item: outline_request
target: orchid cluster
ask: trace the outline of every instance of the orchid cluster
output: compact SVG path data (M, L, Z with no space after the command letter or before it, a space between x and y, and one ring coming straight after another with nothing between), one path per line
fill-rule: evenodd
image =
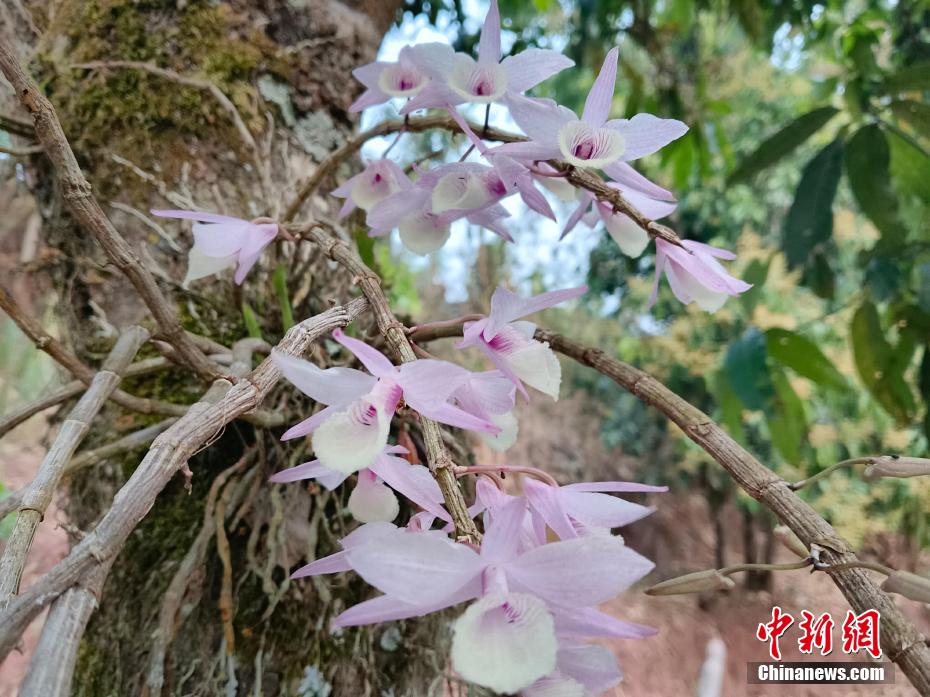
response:
M399 112L406 117L418 110L434 108L447 111L473 144L461 159L425 170L414 163L411 177L401 165L385 156L369 161L364 169L331 192L344 201L339 214L343 218L358 208L364 212L370 236L385 236L397 229L402 244L414 253L425 255L439 250L449 239L453 222L460 220L485 228L508 242L515 241L504 223L510 214L501 201L517 194L530 210L555 221L557 217L544 191L576 206L563 225L563 238L580 223L594 229L600 221L625 256L639 257L649 245L652 221L671 215L677 204L672 193L637 172L629 162L653 154L688 131L683 122L640 112L629 119L610 119L619 57L618 47L609 51L585 102L581 116L549 99L528 97L523 93L574 64L570 59L550 50L532 48L502 59L500 18L497 0L492 0L480 37L477 60L442 43L428 43L404 47L395 62L378 61L356 69L353 74L367 89L351 107L354 112L398 99L405 100ZM240 284L266 245L285 232L270 219L243 220L207 213L152 211L155 215L196 220L187 282L236 265L235 282ZM663 272L676 298L713 313L727 300L752 286L730 275L717 259L733 260L733 253L693 241L673 242L657 236L653 303ZM490 147L473 130L457 107L472 104L484 105L486 126L494 104L503 108L526 135L520 140ZM606 177L606 184L638 212L636 221L615 205L571 184L565 177L575 168L599 169ZM480 160L467 159L474 150Z
M471 602L453 625L452 665L462 678L503 693L573 697L601 694L620 681L621 674L611 651L585 642L593 638L642 638L655 633L650 628L624 622L596 609L651 571L653 564L628 548L611 530L642 518L653 510L609 494L662 491L666 488L617 481L559 486L548 474L536 468L503 465L458 467L457 476L478 475L475 500L467 514L482 518L484 534L479 544L449 537L456 529L436 480L404 447L388 444L391 419L401 407L445 424L480 433L494 449L505 450L516 441L517 424L512 414L518 389L527 399L529 386L557 400L561 379L559 363L549 346L533 338L535 326L522 317L583 294L582 287L554 291L525 299L501 287L493 295L489 314L465 321L459 348L478 347L495 369L474 373L450 362L426 358L396 366L377 349L338 330L332 335L367 371L343 367L321 369L307 361L274 351L271 356L286 378L323 408L285 433L284 440L309 435L317 459L274 474L270 480L277 483L312 480L331 490L356 475L347 509L362 524L341 541L342 551L307 564L292 575L297 578L352 570L384 594L345 610L333 622L339 628L415 617ZM501 473L524 473L520 495L505 490ZM395 525L401 509L397 494L404 496L415 511L403 528Z

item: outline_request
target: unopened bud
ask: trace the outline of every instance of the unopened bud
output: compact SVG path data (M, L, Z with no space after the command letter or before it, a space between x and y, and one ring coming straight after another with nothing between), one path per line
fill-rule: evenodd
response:
M810 552L803 542L786 526L780 525L775 527L773 533L778 541L786 548L800 558L806 558L810 556Z
M930 603L930 579L910 572L897 570L890 573L881 586L882 590L899 594L909 599L924 603Z
M735 586L735 582L730 578L721 574L714 569L691 573L664 581L645 590L648 595L659 596L694 593L717 590L729 590Z
M905 478L930 475L930 459L912 457L890 456L877 457L875 462L866 468L864 474L866 478L872 479L880 477L886 477Z

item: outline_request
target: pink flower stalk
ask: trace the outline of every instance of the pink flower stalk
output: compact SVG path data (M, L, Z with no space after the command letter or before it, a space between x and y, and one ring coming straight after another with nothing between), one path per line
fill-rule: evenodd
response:
M515 404L515 384L497 369L479 373L472 373L466 382L453 393L451 401L460 408L476 417L494 424L501 429L498 434L480 433L481 438L493 449L502 452L513 446L516 441L518 433L518 423L513 411Z
M433 516L450 522L450 517L442 506L443 497L438 485L426 467L412 464L397 455L408 453L402 446L389 446L382 451L371 466L359 471L357 483L350 496L348 504L350 513L360 522L389 522L395 519L399 511L399 504L391 488ZM343 471L331 469L316 460L278 472L269 481L280 483L314 479L330 490L337 488L350 475Z
M400 111L402 115L421 108L454 106L463 103L489 104L505 100L526 91L559 72L575 64L572 60L553 51L532 48L501 60L500 14L497 0L492 1L481 32L477 61L463 53L440 54L437 50L429 56L432 81Z
M615 163L634 160L655 152L684 134L688 129L684 123L673 119L662 119L646 113L637 114L631 119L608 120L615 86L618 57L618 47L608 53L600 72L587 98L581 120L569 109L549 100L539 100L513 96L508 103L513 118L531 140L527 142L505 144L493 150L522 160L540 160L561 159L572 165L581 167L604 168Z
M353 74L367 89L349 108L349 112L357 112L388 101L393 98L412 98L421 92L428 83L432 72L428 66L435 61L450 62L454 52L448 45L437 43L430 43L417 46L408 46L401 49L398 60L394 62L375 61L354 70Z
M614 211L610 202L600 201L590 192L584 191L581 195L581 202L566 223L562 233L562 239L580 222L584 222L588 227L594 228L598 218L603 222L608 233L625 255L635 258L641 255L649 243L649 235L643 228L625 214ZM657 220L671 214L677 206L676 202L656 200L634 189L625 188L615 182L609 182L608 186L621 192L625 199L649 219Z
M347 199L339 213L339 218L345 217L357 207L367 212L371 210L376 204L399 191L411 188L413 184L403 169L390 159L380 159L369 162L363 171L355 175L331 192L334 196Z
M650 305L656 301L660 276L664 272L675 296L683 303L695 302L701 309L710 312L718 311L729 296L735 296L750 289L752 285L730 275L717 259L735 260L734 253L705 244L689 240L682 241L682 248L658 238L655 243L657 248L655 276Z
M462 218L486 228L510 242L512 238L499 221L510 215L498 202L509 193L494 168L476 163L462 162L443 165L423 174L411 188L406 188L382 200L369 211L366 222L372 229L373 236L386 234L397 227L402 242L410 250L419 254L429 254L441 248L449 238L451 223Z
M385 594L350 608L335 619L336 626L353 626L424 615L469 600L477 599L453 625L452 665L463 678L502 693L515 693L557 670L561 635L569 636L580 627L591 627L595 636L615 635L642 636L649 630L622 622L598 612L593 607L610 599L652 570L652 563L626 547L620 539L608 535L584 537L525 548L521 534L528 515L524 498L513 498L495 512L478 551L432 533L405 533L382 530L367 531L361 540L347 540L343 553L313 563L311 574L341 571L348 566ZM422 579L429 577L432 583L423 585Z
M527 397L524 382L557 400L561 379L561 369L558 360L547 344L534 340L535 324L517 319L582 295L588 290L586 286L554 291L524 299L500 285L492 296L490 314L482 319L464 324L463 339L456 347L478 346L500 371Z
M371 373L340 367L323 370L309 362L274 351L272 358L285 377L309 397L325 405L324 409L291 428L282 436L282 440L313 434L312 445L320 463L328 468L348 473L372 466L386 445L391 420L402 399L414 410L436 421L461 428L498 433L497 427L448 403L451 394L469 378L469 371L444 360L417 360L398 367L379 351L337 329L332 337L354 354Z
M183 282L185 286L191 281L211 275L229 267L237 266L234 278L236 284L241 285L246 275L256 263L264 248L277 237L279 230L277 223L268 219L261 218L251 221L207 212L175 210L150 210L154 216L197 221L193 225L194 244L190 250L188 272Z

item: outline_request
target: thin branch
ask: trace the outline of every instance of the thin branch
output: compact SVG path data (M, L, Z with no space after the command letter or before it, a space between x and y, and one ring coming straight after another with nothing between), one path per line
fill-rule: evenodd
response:
M7 114L0 113L0 129L10 134L28 138L35 138L35 133L32 124L27 120L20 117Z
M0 612L0 658L5 657L31 620L49 603L119 553L131 533L152 507L159 493L190 458L234 419L257 407L280 379L280 372L270 359L266 359L260 366L234 385L224 378L216 381L199 402L191 406L187 414L157 438L140 464L117 494L111 507L94 530L72 549L68 555L33 585L11 600ZM303 355L312 343L335 328L346 325L368 308L368 302L360 298L304 321L289 330L278 346L279 350L292 355ZM249 367L241 364L231 367L230 373L245 372Z
M34 145L19 147L10 147L0 145L0 154L5 154L12 157L25 158L41 153L45 149L40 145Z
M535 338L568 357L605 375L645 403L658 409L717 462L745 492L761 503L794 532L808 550L813 546L822 548L821 557L831 578L857 612L875 608L881 615L881 640L884 653L900 667L921 695L930 695L930 650L922 636L888 596L877 587L865 572L849 544L812 508L795 493L787 483L745 450L708 416L669 389L649 374L626 363L608 357L602 350L589 347L551 331L536 329ZM461 335L461 327L443 323L436 326L428 325L409 331L409 338L418 342Z
M85 364L59 341L47 333L13 301L12 296L0 285L0 307L38 348L46 353L86 385L90 384L95 374L94 370ZM127 393L121 390L115 390L110 397L117 404L138 413L183 416L188 412L188 406L164 401L141 398ZM263 411L257 411L246 416L246 420L258 426L267 427L279 426L284 423L284 417L280 414ZM186 340L195 348L198 342L193 339L191 334L184 332Z
M36 136L43 147L55 172L64 202L79 225L95 239L111 262L124 273L136 289L155 319L164 338L175 347L184 360L193 370L206 379L212 380L220 377L220 372L189 339L182 328L176 308L165 296L151 273L144 267L136 254L108 219L94 196L69 144L53 106L23 69L12 46L3 39L0 43L0 70L13 87L20 101L33 118Z
M379 330L390 348L404 363L416 360L417 356L407 338L404 327L395 317L380 284L380 278L365 265L350 246L318 225L311 224L306 226L296 226L290 230L297 237L312 241L320 247L322 251L348 271L369 302ZM438 483L459 537L476 541L480 539L480 534L468 510L468 505L456 480L454 463L443 441L442 431L437 423L420 415L420 423L430 469Z
M91 423L121 379L121 375L148 337L148 332L139 327L131 327L123 332L101 369L93 378L87 391L70 412L42 463L35 478L25 491L13 531L7 542L0 560L0 603L18 592L23 568L36 531L73 453L90 429Z

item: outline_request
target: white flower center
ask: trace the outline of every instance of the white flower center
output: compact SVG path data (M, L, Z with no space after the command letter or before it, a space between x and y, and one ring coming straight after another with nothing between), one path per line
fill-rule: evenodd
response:
M452 210L471 210L482 207L496 197L497 192L490 189L487 177L474 173L451 172L440 179L433 190L432 197L432 210L433 214L439 214Z
M615 162L622 156L626 149L625 140L619 132L608 128L595 128L582 121L569 121L562 126L559 132L559 143L562 154L566 161L575 166L599 168Z
M374 162L354 181L350 194L353 201L361 209L368 211L378 203L392 194L400 190L400 185L392 170L382 162Z
M394 97L411 97L417 94L425 85L428 78L413 65L405 62L400 62L383 68L378 79L378 86L384 92Z
M448 79L448 86L460 96L471 102L488 104L495 101L502 97L507 88L507 77L506 73L500 64L482 66L467 56L458 56L454 67Z

